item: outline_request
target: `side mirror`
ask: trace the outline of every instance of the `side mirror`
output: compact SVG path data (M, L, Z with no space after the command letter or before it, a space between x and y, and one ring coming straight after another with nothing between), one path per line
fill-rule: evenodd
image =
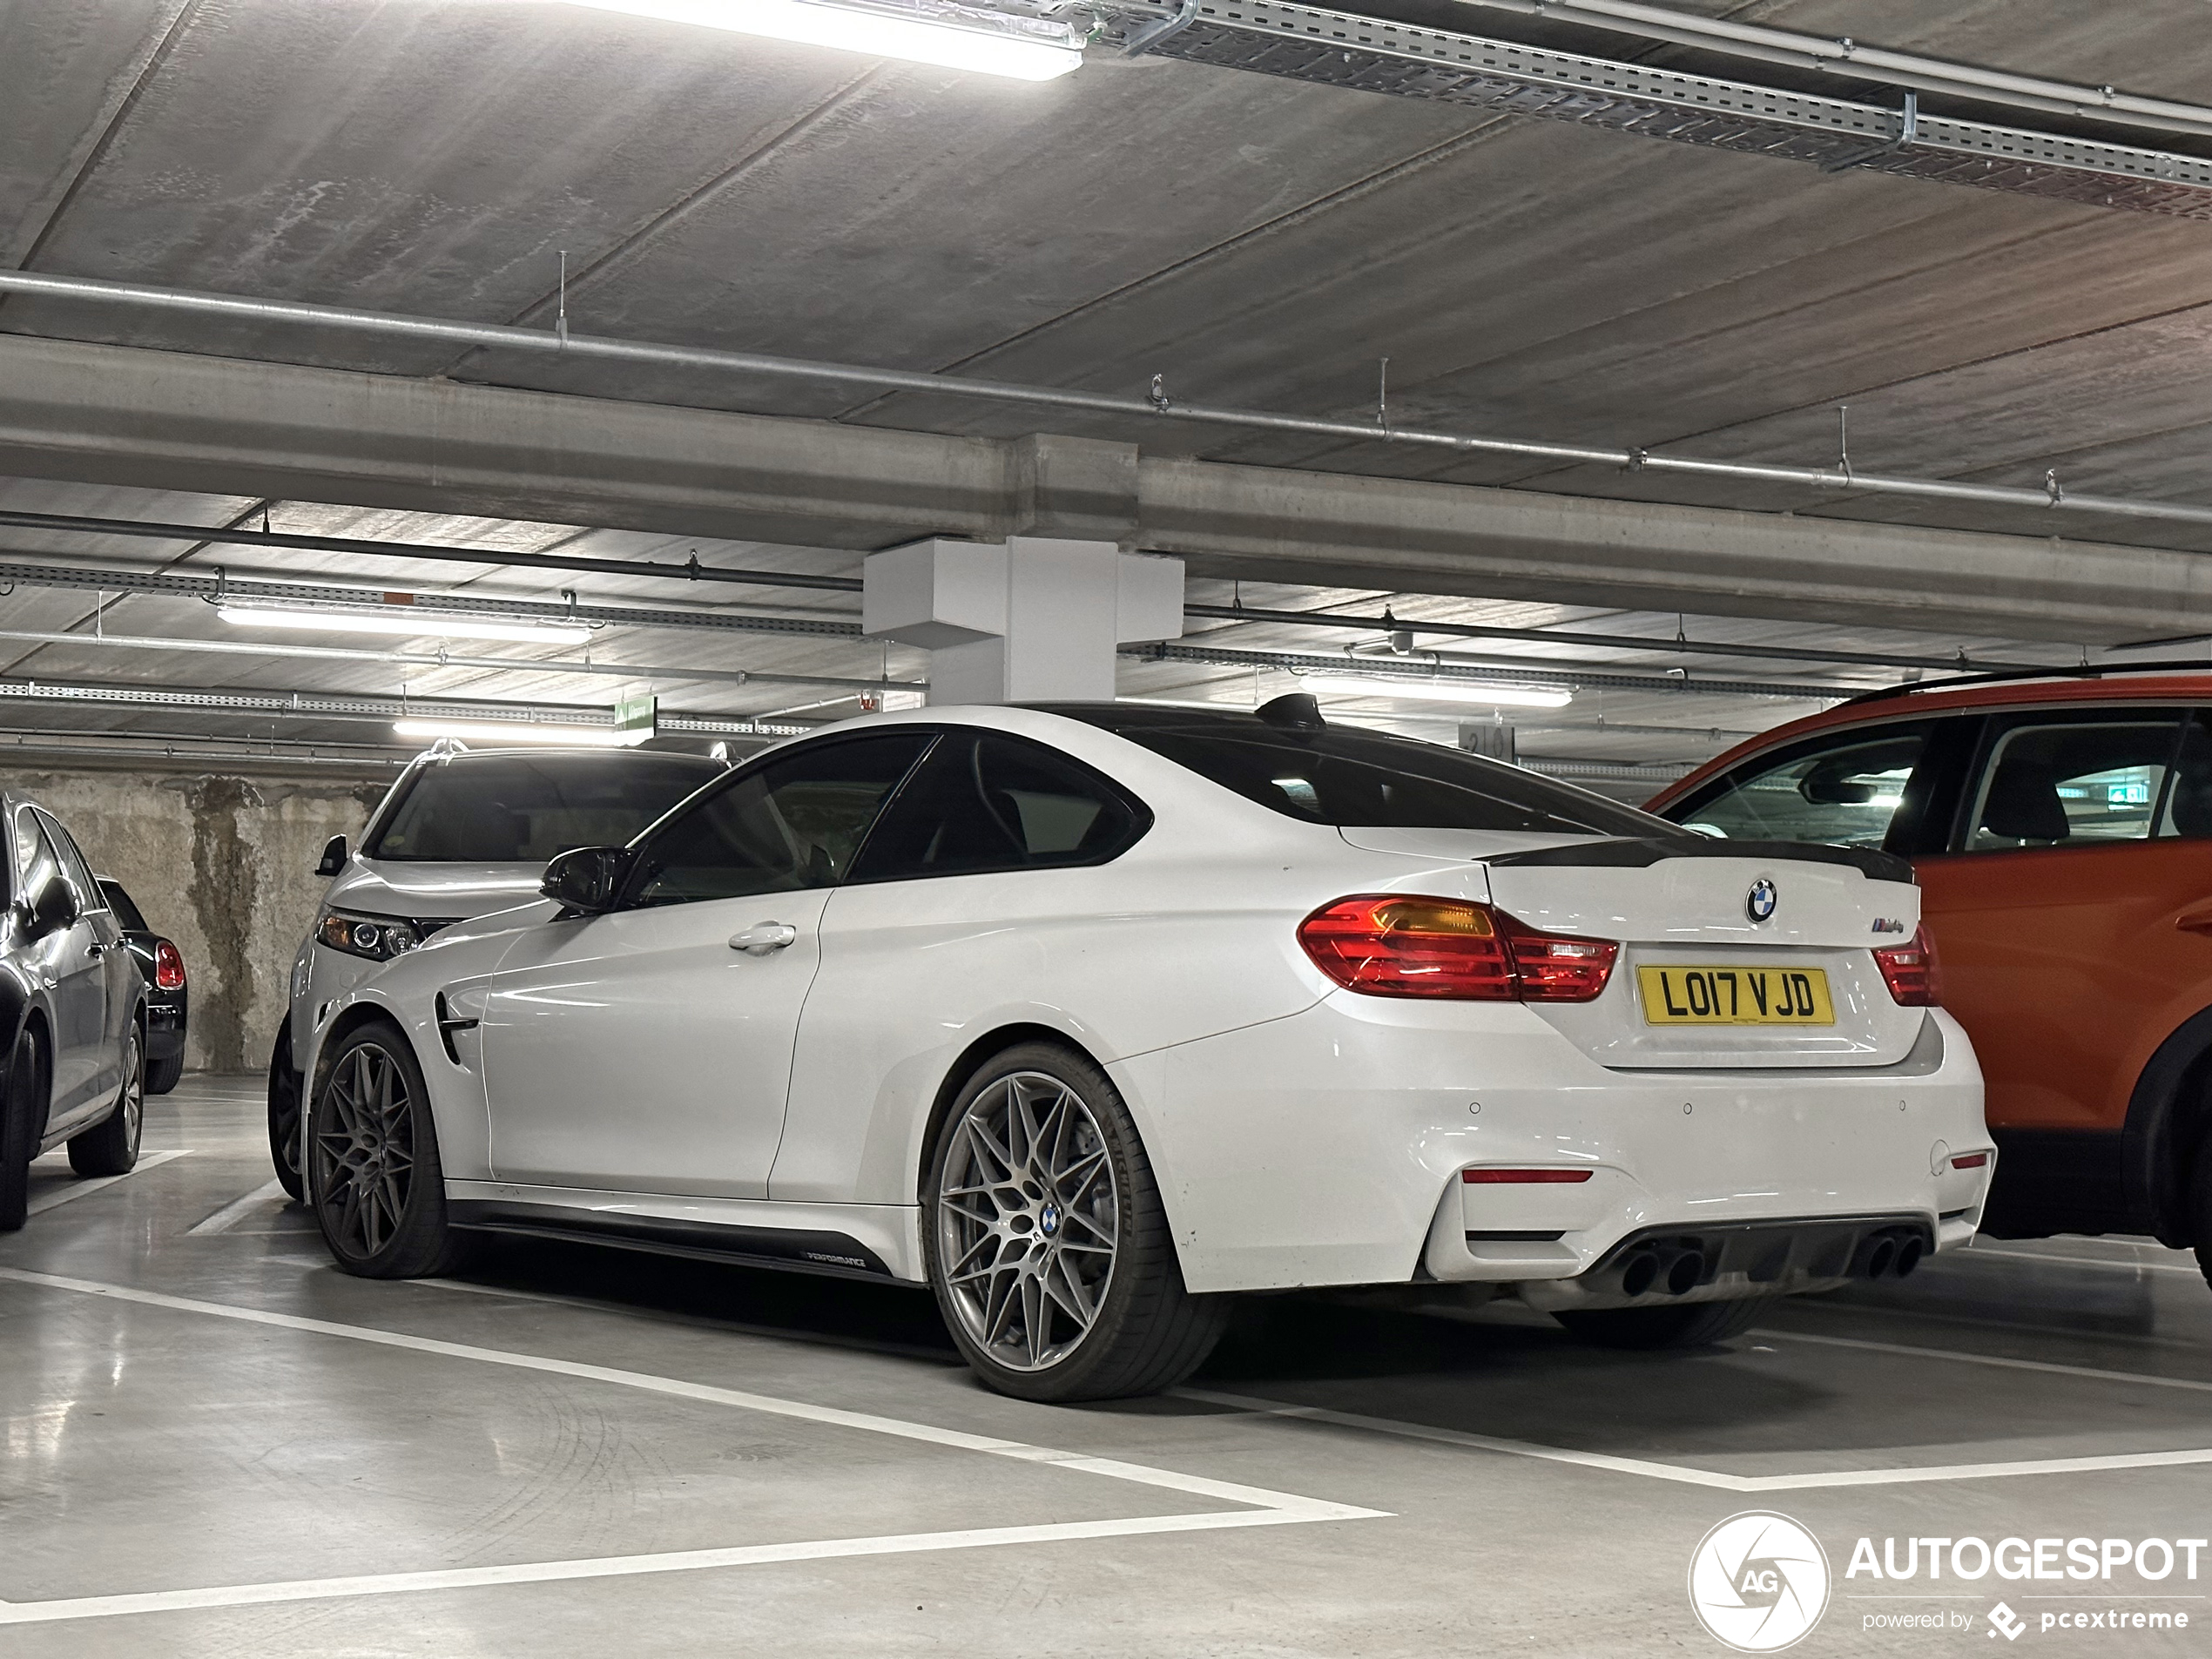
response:
M347 839L343 835L332 837L326 844L314 873L320 877L334 877L342 872L349 856Z
M556 856L548 864L540 891L570 913L598 914L612 909L630 867L631 856L627 848L617 846L591 846L571 849Z
M26 912L30 934L39 939L72 926L80 914L74 894L60 873L52 874L30 900Z

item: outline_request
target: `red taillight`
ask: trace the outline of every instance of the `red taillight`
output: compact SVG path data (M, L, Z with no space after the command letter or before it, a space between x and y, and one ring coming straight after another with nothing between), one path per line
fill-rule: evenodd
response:
M1983 1152L1953 1157L1950 1161L1952 1169L1963 1170L1985 1167L1988 1162L1988 1153Z
M1933 947L1924 928L1917 928L1911 941L1905 944L1874 950L1872 954L1893 1000L1901 1006L1932 1007L1940 1005L1940 988L1937 961Z
M154 982L158 989L171 991L183 988L186 982L185 967L180 953L170 941L164 939L156 941L154 951Z
M1366 894L1340 900L1309 915L1298 929L1299 941L1315 964L1339 985L1368 995L1463 1000L1591 1001L1603 991L1619 950L1616 942L1539 933L1500 911L1468 901L1414 895Z
M1473 1184L1543 1184L1585 1183L1591 1179L1592 1171L1587 1169L1535 1168L1532 1169L1467 1169L1462 1171L1462 1183Z

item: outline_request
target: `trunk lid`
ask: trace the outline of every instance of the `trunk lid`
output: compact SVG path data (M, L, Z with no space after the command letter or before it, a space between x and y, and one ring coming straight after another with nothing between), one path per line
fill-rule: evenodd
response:
M1622 954L1603 995L1588 1004L1531 1002L1527 1005L1596 1062L1617 1069L1872 1067L1902 1062L1920 1034L1926 1010L1896 1003L1871 952L1909 941L1919 922L1919 894L1905 863L1876 852L1799 844L1667 840L1580 842L1496 853L1485 860L1493 903L1536 930L1619 941ZM1823 988L1832 1022L1763 1023L1769 999L1786 995L1818 1004ZM1699 1014L1726 998L1737 1023L1675 1022L1669 1015Z

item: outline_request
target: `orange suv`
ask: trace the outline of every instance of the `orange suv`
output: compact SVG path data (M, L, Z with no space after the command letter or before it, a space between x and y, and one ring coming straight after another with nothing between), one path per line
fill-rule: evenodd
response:
M2113 1231L2151 1234L2172 1247L2193 1246L2212 1278L2212 671L2159 665L2033 676L1980 676L1874 691L1737 746L1658 795L1649 810L1716 837L1875 846L1911 860L1923 893L1923 920L1940 967L1943 1001L1972 1035L1986 1078L1986 1118L2000 1152L1982 1231L2001 1238Z

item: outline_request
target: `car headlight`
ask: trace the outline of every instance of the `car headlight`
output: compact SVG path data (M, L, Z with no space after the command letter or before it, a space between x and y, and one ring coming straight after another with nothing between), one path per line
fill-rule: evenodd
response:
M340 951L375 961L385 961L412 949L421 942L422 934L415 923L401 919L355 915L333 911L325 913L319 924L317 937L320 942Z

